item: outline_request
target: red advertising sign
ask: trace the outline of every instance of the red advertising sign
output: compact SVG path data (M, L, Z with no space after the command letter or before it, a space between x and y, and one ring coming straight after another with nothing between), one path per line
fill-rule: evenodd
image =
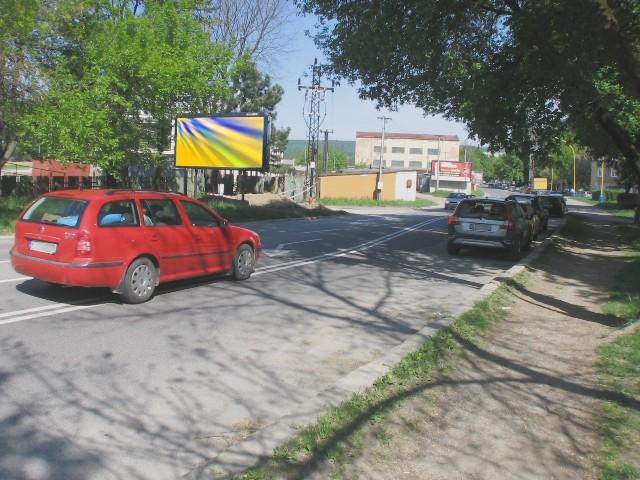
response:
M440 161L440 176L453 177L462 177L467 179L471 178L472 167L472 163L468 162L460 162L444 161ZM438 161L431 161L431 175L435 177Z

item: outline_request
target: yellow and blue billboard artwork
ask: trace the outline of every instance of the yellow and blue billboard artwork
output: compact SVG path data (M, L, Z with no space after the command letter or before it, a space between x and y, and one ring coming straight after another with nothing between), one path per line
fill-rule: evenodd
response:
M263 114L258 116L224 116L176 118L176 167L207 168L238 169L262 169L264 162L266 118Z

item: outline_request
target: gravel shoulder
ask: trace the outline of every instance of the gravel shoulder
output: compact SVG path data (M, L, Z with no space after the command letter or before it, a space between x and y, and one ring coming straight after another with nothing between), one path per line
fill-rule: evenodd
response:
M606 300L616 274L628 259L622 250L612 217L582 214L583 222L570 222L565 232L546 253L529 267L526 286L518 288L506 319L479 341L463 343L464 353L446 372L387 414L383 420L367 427L360 452L347 462L325 463L313 474L312 478L389 479L511 479L570 478L593 479L598 478L599 429L602 399L611 394L598 385L596 365L598 347L616 331L616 320L601 313L601 306Z

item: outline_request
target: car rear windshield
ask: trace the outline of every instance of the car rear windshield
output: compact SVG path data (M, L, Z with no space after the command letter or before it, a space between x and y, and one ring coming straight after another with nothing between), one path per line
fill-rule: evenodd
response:
M448 198L465 198L466 195L462 193L450 193L448 196Z
M23 221L46 224L61 225L74 228L77 228L82 214L87 206L88 201L62 197L53 197L45 196L36 201L25 213L22 218Z
M490 220L498 220L502 221L507 219L507 208L504 203L488 202L462 202L460 205L456 215L460 217L473 218L482 218Z

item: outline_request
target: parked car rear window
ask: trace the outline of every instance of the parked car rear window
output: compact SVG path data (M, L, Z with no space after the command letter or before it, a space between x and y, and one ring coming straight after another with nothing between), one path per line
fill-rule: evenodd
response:
M173 201L166 199L159 199L157 200L142 200L142 204L144 215L144 222L146 226L174 226L182 224L179 214Z
M110 202L102 206L98 215L98 225L102 227L139 226L139 223L137 210L134 202L130 200L123 201L116 201Z
M466 194L462 193L450 193L448 196L448 198L458 198L463 199L461 198L466 198Z
M22 218L23 221L46 224L61 225L73 228L77 228L81 217L88 203L88 201L62 197L45 196L36 201L25 213Z
M456 214L460 217L473 218L483 218L491 220L505 220L507 217L507 209L505 203L483 202L462 202L459 207L459 209Z

